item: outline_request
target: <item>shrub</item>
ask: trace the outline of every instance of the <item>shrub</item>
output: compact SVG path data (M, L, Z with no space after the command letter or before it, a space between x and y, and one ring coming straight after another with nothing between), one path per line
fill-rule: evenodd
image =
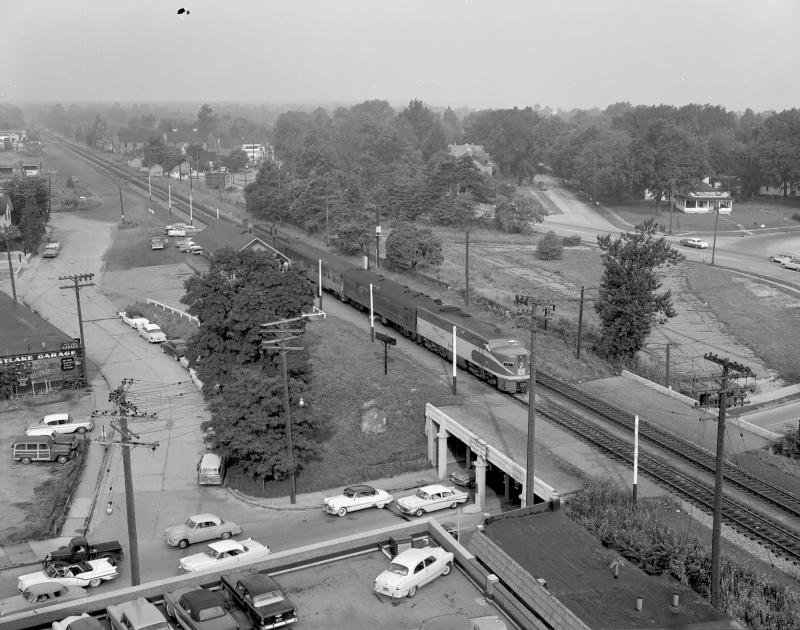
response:
M570 235L563 238L561 242L564 247L578 246L582 244L582 239L580 235Z
M800 459L800 429L788 431L777 443L774 449L776 453L793 459Z
M800 213L794 213L791 217L791 219L796 221L800 221Z
M539 242L537 245L537 254L539 259L544 260L554 260L561 259L563 252L563 247L561 239L555 232L549 231Z
M70 188L74 188L75 186L75 184L72 176L69 176L66 181L66 187Z

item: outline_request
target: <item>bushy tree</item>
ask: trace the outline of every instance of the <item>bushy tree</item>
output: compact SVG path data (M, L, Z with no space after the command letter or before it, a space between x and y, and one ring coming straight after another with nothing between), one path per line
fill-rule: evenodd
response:
M394 267L404 270L414 270L418 264L437 265L443 263L442 246L441 240L428 229L409 224L401 224L393 229L386 242L386 258Z
M347 222L337 226L335 236L334 242L337 248L346 253L353 255L362 255L367 253L369 247L374 241L374 229L367 221L362 222Z
M663 238L655 238L655 221L651 219L635 226L634 233L625 233L616 238L606 235L598 236L597 241L601 251L604 270L598 298L595 303L595 309L601 320L601 352L613 362L633 363L655 324L662 323L676 315L669 290L660 292L661 284L655 270L662 266L676 264L685 258Z
M539 259L546 260L554 260L561 259L563 252L563 246L561 238L552 230L547 232L543 238L537 243L537 255Z
M22 244L25 251L35 251L44 236L49 218L49 209L48 202L49 198L47 182L38 178L15 178L5 184L5 188L12 205L11 223L18 228L19 235L18 239Z

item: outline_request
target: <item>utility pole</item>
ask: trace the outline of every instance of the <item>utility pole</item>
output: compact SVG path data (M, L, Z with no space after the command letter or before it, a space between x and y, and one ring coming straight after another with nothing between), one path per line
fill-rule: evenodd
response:
M755 377L755 373L747 366L707 352L703 358L718 365L722 368L722 374L719 380L720 386L718 391L712 392L718 397L715 404L710 392L701 393L699 399L699 407L718 406L719 411L716 452L715 488L713 506L712 548L711 600L714 607L719 608L721 600L720 595L720 576L722 508L725 455L724 444L726 413L729 395L740 404L744 403L744 389L737 386L729 389L729 380L745 377Z
M465 235L465 305L469 307L469 297L470 293L469 282L469 237L470 231L467 227Z
M11 282L12 292L14 303L15 308L17 304L17 297L15 283L15 278L13 270L13 266L10 248L8 238L8 232L10 231L10 227L3 228L3 232L5 239L5 244L7 252L9 272L10 282Z
M534 505L535 497L534 486L535 480L534 453L535 443L535 421L536 417L535 406L535 391L536 373L534 349L535 339L535 328L533 322L531 322L530 333L530 352L529 381L528 390L529 394L528 413L528 428L527 447L526 470L526 490L525 495L526 507L530 507Z
M375 268L378 269L379 267L379 261L380 239L381 235L380 216L380 209L377 203L375 207L376 213L376 264Z
M84 385L86 382L86 352L80 298L80 288L95 285L91 281L94 275L93 273L80 274L65 276L60 276L58 280L71 280L72 284L58 287L62 289L74 289L76 298L80 341L82 358L81 362L82 378Z
M285 342L298 338L304 332L302 328L294 329L285 328L289 324L301 321L306 318L310 318L320 316L325 317L325 312L315 309L315 313L305 314L297 317L261 324L262 334L274 334L276 338L262 341L261 350L279 352L282 360L282 373L284 384L284 396L285 428L289 466L290 488L290 504L296 504L296 465L293 446L291 412L288 381L288 374L286 360L286 354L290 351L303 351L303 346L286 346ZM302 397L300 401L302 407Z
M713 243L712 248L712 253L711 266L714 266L715 262L715 252L717 236L717 232L719 213L719 205L717 202L716 207L715 222Z
M672 235L673 215L673 211L675 188L675 180L674 177L671 181L670 197L669 204L669 214L670 218L669 229L669 234Z
M125 218L123 202L122 193L122 189L123 188L119 187L120 208L121 210L121 220L123 227L125 223Z
M133 446L140 445L146 446L154 451L159 446L158 442L148 443L139 441L139 435L128 431L128 415L140 415L135 406L129 403L126 398L126 393L133 383L133 379L123 379L120 385L109 394L109 401L116 404L116 415L119 422L118 426L111 424L112 429L120 434L120 442L110 442L102 438L98 439L99 443L105 446L113 445L118 446L122 449L123 470L126 501L126 515L129 543L129 552L131 571L131 581L133 587L141 583L139 566L138 537L136 525L134 496L130 457L130 450ZM109 503L108 513L113 509ZM136 441L130 439L134 437Z
M578 322L577 339L576 346L576 358L579 359L580 357L581 344L582 328L583 314L584 298L584 293L585 287L581 284L580 297L579 315Z

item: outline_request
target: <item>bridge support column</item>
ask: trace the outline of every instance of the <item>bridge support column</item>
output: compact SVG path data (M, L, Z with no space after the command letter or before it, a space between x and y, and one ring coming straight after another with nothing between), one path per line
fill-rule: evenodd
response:
M430 465L436 465L436 440L437 430L436 425L430 418L426 418L427 448L427 458Z
M439 431L437 434L438 440L437 476L441 481L447 477L447 442L448 434L444 426L440 426Z
M487 463L485 457L477 456L475 463L476 481L475 504L480 512L485 508L486 491L486 473Z

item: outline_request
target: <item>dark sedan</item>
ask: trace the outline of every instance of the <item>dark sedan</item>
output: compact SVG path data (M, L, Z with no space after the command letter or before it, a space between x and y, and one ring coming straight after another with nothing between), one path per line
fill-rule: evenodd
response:
M254 572L237 572L221 577L221 585L226 597L237 604L246 613L255 630L266 630L286 626L297 622L295 606L285 595L280 587L274 579L265 574Z
M238 630L239 626L235 619L227 612L225 598L221 593L201 588L185 588L164 594L164 603L167 614L186 630Z

